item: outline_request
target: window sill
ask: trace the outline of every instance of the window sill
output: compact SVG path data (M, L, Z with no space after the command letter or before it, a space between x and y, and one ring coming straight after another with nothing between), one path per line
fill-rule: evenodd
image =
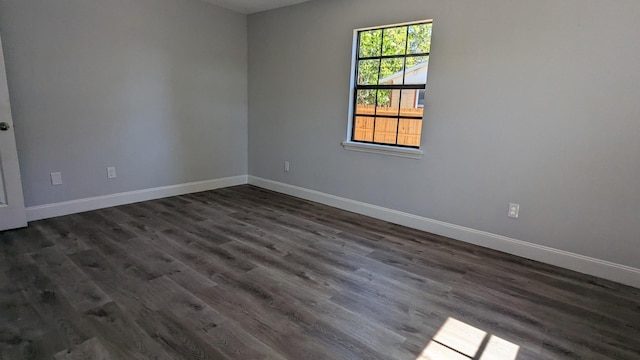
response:
M354 142L350 141L343 141L342 144L345 150L364 152L392 156L416 159L422 159L423 151L419 149L407 148L398 147L374 144Z

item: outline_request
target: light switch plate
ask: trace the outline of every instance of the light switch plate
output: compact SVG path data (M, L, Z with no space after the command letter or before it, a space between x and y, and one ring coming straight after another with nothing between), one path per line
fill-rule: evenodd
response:
M116 169L115 167L107 167L107 178L109 179L113 179L117 178Z

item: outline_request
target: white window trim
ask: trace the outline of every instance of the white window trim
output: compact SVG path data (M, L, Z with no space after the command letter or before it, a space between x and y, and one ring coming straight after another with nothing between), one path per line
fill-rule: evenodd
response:
M357 55L357 44L358 32L379 28L381 26L373 26L371 27L353 29L352 46L352 58L350 71L349 98L349 106L347 126L347 138L341 143L345 150L370 153L416 159L421 159L424 152L420 149L388 145L384 145L351 141L352 137L353 108L353 104L355 93L355 70ZM433 22L432 18L431 19L420 20L387 25L384 27L391 27L408 25L420 22Z
M385 155L408 158L415 159L421 159L424 152L420 149L386 145L374 144L370 143L356 142L346 140L341 143L345 150L371 153Z

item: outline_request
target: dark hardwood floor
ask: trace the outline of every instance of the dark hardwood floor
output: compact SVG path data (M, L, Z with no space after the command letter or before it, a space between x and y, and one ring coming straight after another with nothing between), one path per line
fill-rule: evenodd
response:
M515 359L545 359L640 359L640 290L630 287L260 189L248 185L83 213L31 223L28 228L0 233L0 359L384 359Z

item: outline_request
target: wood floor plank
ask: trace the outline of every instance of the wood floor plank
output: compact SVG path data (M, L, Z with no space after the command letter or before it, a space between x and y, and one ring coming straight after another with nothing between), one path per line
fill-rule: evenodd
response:
M188 233L198 238L205 239L209 242L218 243L223 243L226 239L218 237L219 235L200 223L200 221L191 221L189 217L184 215L181 211L171 212L156 205L152 205L147 203L139 203L131 206L141 212L147 212L155 216L157 220L164 221L172 225L174 230ZM202 217L197 219L202 220Z
M94 284L88 276L78 267L60 250L57 247L53 246L31 254L31 257L44 274L61 288L61 290L66 299L80 312L95 308L112 301L108 294Z
M108 350L108 348L96 337L94 337L77 346L72 350L63 350L55 355L55 360L107 360L121 358L121 356L115 354Z
M180 286L167 277L162 277L149 283L155 288L155 293L162 293L162 300L156 299L150 300L160 305L160 309L166 309L182 321L190 325L190 327L197 330L200 336L230 358L245 358L250 359L281 358L281 356L273 351L268 347L247 332L243 330L210 306L185 289Z
M89 250L91 247L87 244L79 237L69 229L68 224L63 218L55 218L45 222L40 222L30 225L41 232L56 245L62 251L66 254L71 254L82 251Z
M290 322L288 317L277 315L270 311L265 311L250 298L245 297L240 293L233 291L233 288L228 288L224 286L216 286L210 288L199 290L196 295L215 309L234 321L246 331L250 333L278 353L289 359L339 359L344 357L338 355L333 349L324 347L311 337L305 335L297 322Z
M467 337L462 329L454 337L437 336L452 320L487 334L474 359L491 356L490 338L519 350L515 360L614 359L640 359L640 290L627 286L330 207L251 186L244 185L37 221L25 229L0 232L0 359L399 359L414 360L430 351L451 352Z
M371 348L386 358L397 356L399 352L397 349L406 339L395 332L391 331L368 319L335 304L311 291L305 291L305 287L300 287L297 283L290 281L290 278L269 268L259 268L247 274L247 279L265 286L273 293L290 295L290 301L295 301L296 306L303 308L322 321L328 326L339 330L357 339L362 343Z
M0 285L0 355L8 359L35 359L49 356L69 346L81 343L93 335L92 330L84 326L81 316L66 298L58 285L54 282L34 263L30 257L25 255L20 259L12 259L12 265L4 273L2 277L3 281Z
M84 315L87 325L91 327L99 337L100 341L107 349L123 359L134 359L138 360L149 359L167 360L178 359L174 356L171 356L141 328L135 322L131 313L125 311L115 302L111 302L100 307L89 310Z
M224 287L234 290L245 298L249 299L253 306L260 312L268 312L280 322L295 324L303 334L309 336L337 352L342 357L353 359L374 359L382 356L350 335L320 319L306 309L295 305L295 301L290 295L283 293L276 293L269 290L268 284L260 284L249 280L244 277L232 279L220 274L216 279Z
M176 357L181 358L198 360L211 359L230 359L209 343L199 335L196 329L191 328L181 319L166 309L155 311L147 309L141 312L137 322L154 340L162 345L165 350Z

